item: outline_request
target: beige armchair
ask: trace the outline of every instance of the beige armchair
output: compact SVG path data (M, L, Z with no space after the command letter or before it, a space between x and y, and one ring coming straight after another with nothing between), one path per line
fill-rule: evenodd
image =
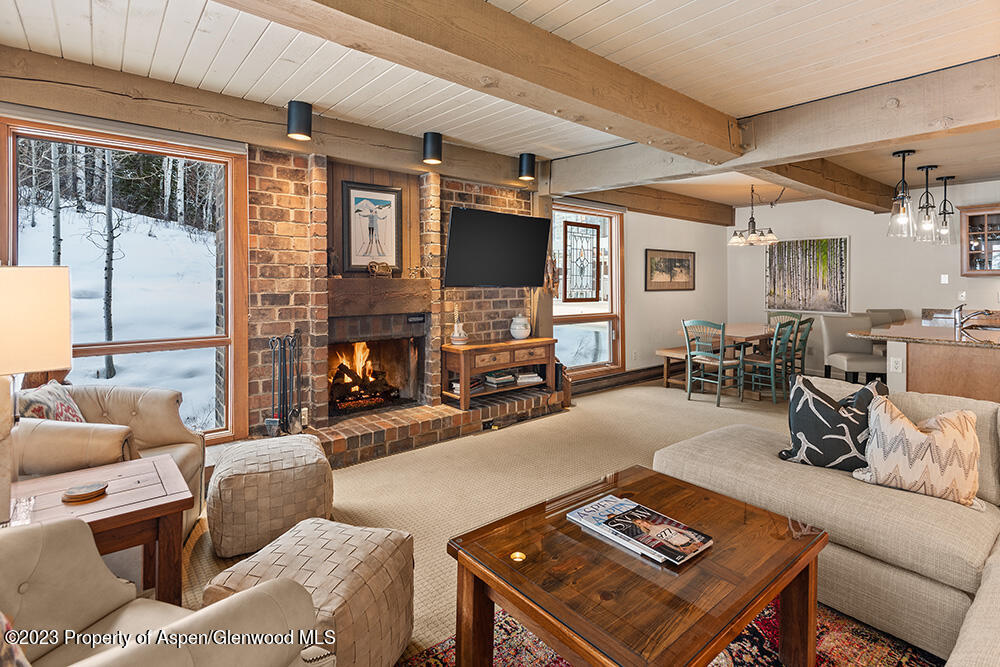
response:
M187 429L178 413L182 398L181 392L164 389L105 386L68 385L67 389L79 407L87 423L59 422L24 418L11 432L14 477L47 475L147 456L170 455L178 466L195 499L194 507L184 513L184 535L188 534L202 512L204 501L204 473L205 443L203 434Z
M302 586L288 578L267 582L196 612L153 600L135 597L135 586L117 578L108 570L98 553L88 526L78 519L65 519L0 530L0 609L10 616L15 630L45 630L54 643L21 645L33 667L60 667L66 665L83 665L89 667L238 665L242 667L333 666L334 656L319 648L302 642L299 630L309 631L315 623L315 613L310 595ZM292 633L293 642L250 645L211 642L179 648L154 642L161 629L167 633L188 634L211 633ZM79 633L121 633L131 639L126 646L95 646L64 640L69 630ZM152 641L140 646L134 638L149 631Z

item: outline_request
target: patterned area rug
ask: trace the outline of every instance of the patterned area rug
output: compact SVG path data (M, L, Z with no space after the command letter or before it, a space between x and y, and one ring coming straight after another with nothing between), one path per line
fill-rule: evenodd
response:
M818 616L817 666L940 667L944 661L820 604ZM711 667L780 667L777 649L779 622L777 603L772 603L712 662ZM498 667L570 667L569 663L502 610L498 610L495 619L494 665ZM401 662L396 667L452 667L455 663L454 636Z

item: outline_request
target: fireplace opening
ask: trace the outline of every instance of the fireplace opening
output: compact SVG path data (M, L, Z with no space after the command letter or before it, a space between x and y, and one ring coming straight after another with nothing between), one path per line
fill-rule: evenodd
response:
M422 346L417 337L334 343L330 344L328 374L331 417L416 402L420 386L422 367Z

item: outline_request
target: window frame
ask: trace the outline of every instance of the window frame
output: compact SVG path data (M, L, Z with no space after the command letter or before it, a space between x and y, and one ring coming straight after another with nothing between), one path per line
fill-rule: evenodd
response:
M0 183L4 184L0 198L0 265L17 263L16 201L17 193L17 139L22 137L210 162L223 165L226 170L226 252L223 260L226 279L225 333L206 336L114 341L73 344L73 358L137 353L226 347L227 353L226 426L205 431L206 443L213 444L248 437L248 418L248 180L246 155L68 126L0 116L0 137L3 143L3 156L0 160Z
M611 261L609 295L611 306L608 312L561 315L553 315L553 325L582 324L609 322L612 339L609 346L610 361L606 363L594 363L565 370L573 381L596 378L623 372L625 368L624 351L625 327L624 304L625 296L624 273L624 211L563 201L553 201L552 206L553 225L563 223L556 219L556 212L607 217L610 225L609 236L611 243L608 255ZM564 254L560 282L564 280L566 259ZM560 293L566 288L560 285Z

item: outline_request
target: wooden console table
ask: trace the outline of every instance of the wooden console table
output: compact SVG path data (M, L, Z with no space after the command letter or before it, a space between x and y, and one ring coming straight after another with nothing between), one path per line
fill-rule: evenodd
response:
M535 386L546 385L552 393L556 388L554 338L529 338L485 344L442 345L443 362L446 376L450 372L457 374L460 385L460 393L450 391L452 379L445 377L442 395L459 401L460 410L468 410L471 397L476 397ZM470 391L470 382L473 375L498 370L541 364L546 366L545 380L541 382L492 388L485 387L474 392Z

